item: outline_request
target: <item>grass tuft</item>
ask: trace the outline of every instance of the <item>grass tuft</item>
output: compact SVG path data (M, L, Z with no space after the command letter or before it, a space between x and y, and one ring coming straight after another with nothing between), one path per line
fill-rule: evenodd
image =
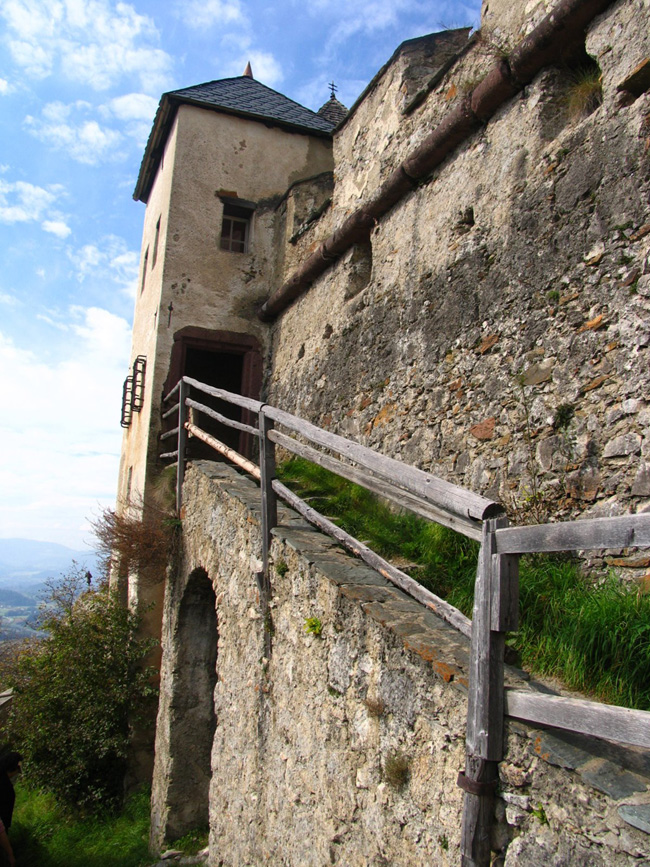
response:
M597 109L602 103L602 75L599 68L596 64L589 64L571 73L565 92L564 98L566 105L567 114L570 120L575 122L587 116Z
M578 560L565 557L534 555L520 559L520 629L508 642L519 652L524 666L540 674L557 677L569 687L585 692L604 702L650 711L650 595L643 595L611 576L598 585L582 574ZM441 526L430 523L416 516L398 512L366 490L302 459L292 459L279 467L278 476L296 493L356 538L363 540L376 552L398 564L415 579L471 617L479 544Z
M404 787L408 781L410 774L410 763L408 757L401 751L395 750L386 757L384 765L384 779L394 788L398 790Z

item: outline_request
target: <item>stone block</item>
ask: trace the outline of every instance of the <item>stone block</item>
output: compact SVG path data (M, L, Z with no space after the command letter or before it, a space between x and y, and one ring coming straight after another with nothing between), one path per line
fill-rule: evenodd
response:
M643 463L639 466L632 487L632 494L635 496L641 496L645 497L650 496L650 465Z
M634 827L650 835L650 804L640 804L638 805L623 805L618 808L618 812L622 819Z
M581 774L584 779L596 788L616 800L631 796L636 793L646 791L647 786L639 777L626 771L606 760L597 759L581 769Z
M603 454L603 458L622 457L637 454L641 451L642 437L635 433L628 433L615 437L608 441L604 449Z

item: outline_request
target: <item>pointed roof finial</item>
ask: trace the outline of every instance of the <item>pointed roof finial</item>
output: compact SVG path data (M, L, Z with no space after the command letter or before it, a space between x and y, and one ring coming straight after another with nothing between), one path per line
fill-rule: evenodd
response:
M328 86L330 87L331 93L331 98L333 99L335 98L335 94L338 89L338 88L333 81L331 82L330 82Z
M247 64L243 74L244 77L248 77L252 79L254 78L250 61Z

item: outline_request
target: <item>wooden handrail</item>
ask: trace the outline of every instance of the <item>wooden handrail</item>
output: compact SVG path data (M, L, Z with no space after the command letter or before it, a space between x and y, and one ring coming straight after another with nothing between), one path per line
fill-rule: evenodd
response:
M188 398L186 400L186 406L198 410L211 418L237 430L249 433L254 436L259 437L259 433L258 429L244 423L229 418L207 406Z
M530 690L505 689L505 706L507 715L514 718L586 734L606 739L650 749L650 712L604 704L577 698L536 693Z
M184 375L182 381L198 390L229 402L253 412L258 413L263 405L261 402L247 397L212 386L207 385Z
M622 548L636 546L650 546L650 513L605 518L583 519L568 522L504 528L496 531L497 552L502 553L527 553L601 549L608 548Z
M478 541L482 538L481 523L453 515L387 482L378 479L368 471L354 467L320 452L276 430L269 432L269 438L278 445L325 468L338 475L362 486L380 496L427 519L444 525Z
M325 431L313 424L277 408L266 405L263 410L269 418L305 437L312 442L335 451L389 482L422 498L426 501L464 519L482 520L503 513L503 508L500 504L392 458L387 457L341 436Z

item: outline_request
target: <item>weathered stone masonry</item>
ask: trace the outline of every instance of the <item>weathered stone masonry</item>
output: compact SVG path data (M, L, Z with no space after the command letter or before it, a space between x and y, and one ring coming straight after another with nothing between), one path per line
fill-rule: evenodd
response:
M221 464L191 464L185 484L184 545L181 567L167 589L164 633L166 653L162 679L153 803L153 840L182 833L208 808L209 757L205 752L205 730L214 732L209 803L211 865L251 865L438 865L457 864L462 797L455 778L463 766L468 647L463 637L283 507L274 542L272 625L261 620L256 581L260 545L257 485ZM648 859L648 836L629 822L650 813L650 760L641 752L510 724L506 757L500 766L501 788L493 844L509 865L633 865ZM199 661L217 658L213 727L200 710L211 709L213 684L196 670L188 677L186 645L188 637ZM216 630L199 604L188 622L181 622L197 596L197 575L204 581L202 596L216 604ZM320 637L306 632L304 621L316 616L323 625ZM272 629L271 654L264 657L265 633ZM400 756L408 766L408 779L400 785ZM219 635L217 647L205 647L204 637ZM509 684L520 683L516 670L510 670Z
M519 518L537 485L554 514L615 514L650 506L650 413L647 390L648 346L650 342L650 109L647 93L622 106L619 87L650 54L647 2L615 2L589 25L584 45L602 71L603 104L587 116L569 119L565 106L573 75L567 68L546 67L522 93L504 104L486 126L471 135L433 174L429 182L410 193L377 222L364 249L354 248L329 268L275 323L267 378L268 400L364 443L506 503ZM360 208L418 141L452 109L466 86L495 62L487 37L462 56L417 110L403 116L402 84L406 73L396 62L335 134L335 179L332 214L313 224L299 241L305 256L333 231L353 206ZM560 405L573 414L565 429L557 424ZM359 260L365 261L366 279L358 281ZM645 560L636 576L646 582Z
M150 180L133 354L148 356L144 406L125 434L119 497L132 509L156 476L162 383L169 383L172 346L189 328L259 345L266 373L261 395L252 395L505 504L518 523L545 511L555 517L612 514L650 509L650 401L647 375L650 344L650 0L491 0L483 4L481 33L466 43L463 30L403 43L336 130L301 127L216 103L193 103L184 90L164 97L156 124L165 158L153 139L143 164ZM455 776L464 764L467 652L465 640L364 566L354 562L285 509L274 538L272 619L263 620L257 591L260 545L256 486L221 465L193 465L184 490L182 558L174 575L147 588L137 575L128 576L130 602L145 609L149 633L158 636L164 586L162 689L156 737L152 838L155 845L209 821L213 865L458 864L461 799ZM650 764L641 752L510 724L493 845L506 866L650 864ZM543 30L559 10L587 16L583 40L549 46L548 62L516 82L521 91L473 119L466 109L489 69L504 80ZM256 205L250 250L237 255L219 248L224 207L237 198ZM566 107L584 63L601 71L602 103L570 115ZM306 290L269 325L256 315L267 294L290 284L297 270ZM650 557L626 550L605 552L601 564L627 568L644 591L650 582ZM461 132L441 161L427 162L434 131ZM324 626L319 638L304 629L313 616ZM351 247L341 226L360 230Z

